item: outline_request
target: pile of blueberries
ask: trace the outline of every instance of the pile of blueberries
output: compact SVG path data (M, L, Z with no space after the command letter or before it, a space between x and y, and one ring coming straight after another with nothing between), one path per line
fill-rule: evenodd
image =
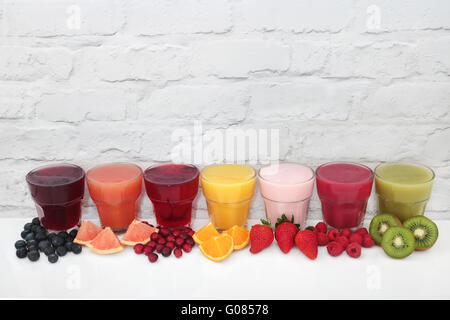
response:
M24 229L21 233L22 240L15 241L16 254L18 258L23 258L27 257L31 261L37 261L40 257L40 252L44 253L47 257L50 263L56 263L60 257L65 256L69 252L73 252L75 255L81 253L82 249L81 245L73 242L77 234L77 230L75 229L71 230L70 232L62 231L58 233L49 233L40 223L39 218L35 217L32 222L24 224Z

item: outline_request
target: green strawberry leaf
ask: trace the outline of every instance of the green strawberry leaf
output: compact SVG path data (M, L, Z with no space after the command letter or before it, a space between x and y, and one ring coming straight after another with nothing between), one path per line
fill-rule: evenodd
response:
M290 221L284 213L281 216L281 218L278 218L276 224L275 223L275 228L279 225L284 222L288 222L293 224L299 229L300 229L300 224L294 224L294 216L292 214Z

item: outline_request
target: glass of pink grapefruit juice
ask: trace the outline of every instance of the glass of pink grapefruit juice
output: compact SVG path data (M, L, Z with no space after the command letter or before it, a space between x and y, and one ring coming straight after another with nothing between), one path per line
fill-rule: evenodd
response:
M316 170L316 182L318 195L321 201L323 218L326 223L331 226L338 229L349 228L357 228L362 222L365 215L368 199L371 193L374 177L373 171L368 167L360 164L348 162L331 162L319 166Z
M305 226L310 199L312 195L315 178L314 170L306 166L294 163L282 163L268 166L261 168L258 173L258 178L261 194L264 200L266 216L274 228L278 218L285 214L288 219L294 218L294 223L299 224L303 228Z
M139 213L142 189L142 179L143 173L139 166L129 163L111 163L97 166L89 170L86 175L87 183L90 195L96 205L102 227L108 227L117 232L124 231L134 219L136 219Z

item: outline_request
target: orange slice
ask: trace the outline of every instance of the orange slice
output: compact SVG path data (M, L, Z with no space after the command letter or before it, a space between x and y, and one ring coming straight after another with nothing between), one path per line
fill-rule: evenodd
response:
M211 238L219 235L219 233L215 228L211 222L206 225L200 229L192 236L194 241L199 245Z
M82 221L81 225L73 242L76 243L83 245L86 245L98 235L102 230L102 228L89 221L83 220L85 221Z
M145 244L149 242L151 234L158 231L158 229L150 226L137 220L133 220L133 221L128 227L126 232L120 241L124 245L133 246L137 244Z
M230 256L233 251L233 238L228 234L224 233L217 236L213 236L213 237L203 242L199 247L200 251L202 252L204 256L211 260L215 262L219 262L224 260Z
M236 250L242 249L248 245L250 237L250 231L237 225L235 225L229 229L225 230L223 233L229 234L233 239L234 246L233 249Z
M123 250L123 248L118 238L111 229L110 227L107 227L101 231L94 239L87 244L90 249L96 253L101 254L111 254L119 252Z

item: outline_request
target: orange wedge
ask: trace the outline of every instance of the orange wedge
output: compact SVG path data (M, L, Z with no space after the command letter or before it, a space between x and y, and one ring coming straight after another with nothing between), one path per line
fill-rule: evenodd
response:
M224 233L217 236L214 236L200 244L199 248L203 255L209 259L215 262L219 262L224 260L230 256L233 251L233 238L228 234Z
M111 254L119 252L123 250L123 248L118 238L111 229L110 227L107 227L101 231L94 239L87 244L90 249L96 253L101 254Z
M233 239L234 246L233 249L236 250L242 249L248 245L250 237L250 231L237 225L235 225L229 229L225 230L223 233L229 234Z
M210 223L206 225L200 229L192 236L194 241L199 245L211 238L219 235L219 233L215 228L211 222Z

